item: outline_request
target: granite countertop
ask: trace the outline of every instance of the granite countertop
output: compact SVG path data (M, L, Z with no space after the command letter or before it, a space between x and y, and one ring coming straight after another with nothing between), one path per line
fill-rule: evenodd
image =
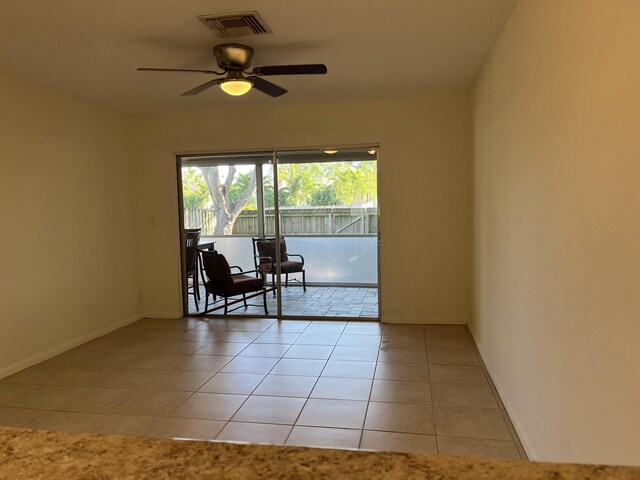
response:
M101 479L218 479L239 480L264 478L285 480L300 479L420 479L425 480L482 479L553 480L570 479L640 479L640 468L500 461L457 457L432 456L260 445L251 445L211 442L170 440L40 431L11 428L0 428L0 479L66 479L96 480Z

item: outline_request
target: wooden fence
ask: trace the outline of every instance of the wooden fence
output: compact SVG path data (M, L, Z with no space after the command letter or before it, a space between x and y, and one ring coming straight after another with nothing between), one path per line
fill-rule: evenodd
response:
M377 233L377 207L364 207L358 208L337 206L335 207L287 207L280 210L280 227L282 235L371 235ZM202 228L202 236L214 235L215 221L214 211L210 209L199 209L187 208L184 212L185 228ZM233 234L242 235L258 235L258 212L254 210L245 210L240 213L233 226ZM274 209L265 209L265 235L275 235Z

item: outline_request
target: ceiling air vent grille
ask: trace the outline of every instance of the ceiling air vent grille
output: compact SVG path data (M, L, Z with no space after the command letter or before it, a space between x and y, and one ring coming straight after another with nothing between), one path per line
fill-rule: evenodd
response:
M212 15L200 16L197 18L208 27L213 30L221 37L225 38L272 33L271 29L267 25L257 12L243 12L245 13L218 15Z

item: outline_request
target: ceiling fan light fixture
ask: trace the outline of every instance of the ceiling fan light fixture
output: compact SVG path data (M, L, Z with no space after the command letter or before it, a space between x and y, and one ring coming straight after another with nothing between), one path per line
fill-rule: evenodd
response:
M325 152L323 153L330 155L336 154L339 151L335 149L326 149L322 151Z
M226 93L232 96L240 96L246 94L252 88L252 84L249 80L241 79L230 79L225 81L220 84L220 88Z

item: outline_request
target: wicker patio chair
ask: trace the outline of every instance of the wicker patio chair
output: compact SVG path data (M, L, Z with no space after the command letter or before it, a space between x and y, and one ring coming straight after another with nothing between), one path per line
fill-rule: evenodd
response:
M275 287L275 278L277 274L276 263L276 245L277 243L275 238L252 238L253 242L253 247L255 268L264 274L271 275L272 287ZM286 240L281 236L280 241L280 273L285 275L285 287L288 287L289 279L289 274L302 273L302 278L303 290L306 291L306 275L304 267L304 256L287 252ZM298 257L299 261L290 260L290 257Z

